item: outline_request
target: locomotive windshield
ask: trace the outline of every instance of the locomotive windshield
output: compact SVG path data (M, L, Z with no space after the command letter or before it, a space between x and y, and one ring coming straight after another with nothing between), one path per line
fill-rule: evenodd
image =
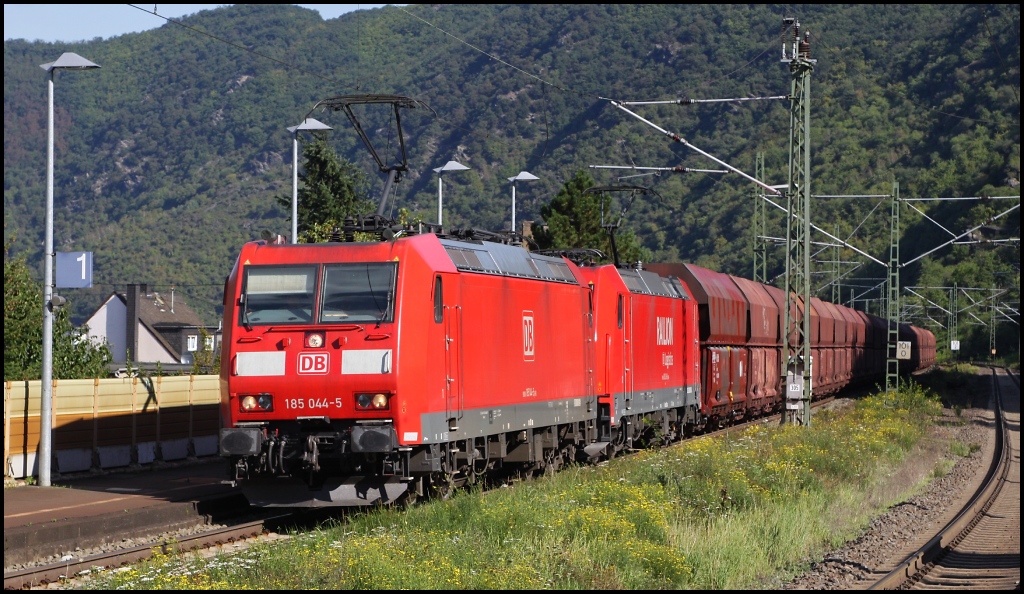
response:
M358 263L358 264L325 265L322 298L321 323L351 323L368 322L379 323L392 321L393 311L396 263Z
M311 322L315 295L316 266L252 266L247 268L243 289L239 323L247 325L258 324L298 324Z

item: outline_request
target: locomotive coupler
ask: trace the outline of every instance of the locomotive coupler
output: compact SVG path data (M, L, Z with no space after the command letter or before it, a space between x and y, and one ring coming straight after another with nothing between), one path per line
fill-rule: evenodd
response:
M320 471L319 458L319 451L316 436L311 434L307 438L305 451L303 452L302 459L304 468L313 473Z

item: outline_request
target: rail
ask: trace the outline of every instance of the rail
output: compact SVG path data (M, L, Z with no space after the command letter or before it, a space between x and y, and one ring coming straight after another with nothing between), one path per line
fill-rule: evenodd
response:
M1001 392L998 385L997 370L993 366L992 375L997 427L995 448L990 466L982 483L978 490L968 503L949 524L923 546L909 556L893 570L870 586L869 590L901 589L917 581L924 572L937 560L960 542L974 528L994 502L1002 485L1006 480L1011 465L1012 449L1005 446L1008 442L1007 428L1001 400Z

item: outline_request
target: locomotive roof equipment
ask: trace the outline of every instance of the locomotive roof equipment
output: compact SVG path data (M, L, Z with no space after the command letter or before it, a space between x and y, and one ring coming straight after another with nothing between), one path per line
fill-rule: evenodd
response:
M402 174L408 170L408 162L404 136L401 124L401 109L425 108L435 113L425 102L405 96L378 94L362 94L331 97L317 102L306 117L318 109L325 110L344 111L350 122L377 164L380 171L387 174L387 179L374 217L370 218L374 228L394 226L394 221L385 218L384 213L395 184L399 182ZM355 105L390 105L397 135L399 162L393 164L383 159L361 124L359 118L351 108ZM368 230L365 222L361 222L357 230L362 231Z

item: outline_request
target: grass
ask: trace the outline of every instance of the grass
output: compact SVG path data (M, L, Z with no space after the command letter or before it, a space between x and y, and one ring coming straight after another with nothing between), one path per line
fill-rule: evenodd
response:
M555 476L487 492L459 492L451 500L430 502L407 510L372 510L341 523L270 545L258 545L231 557L162 556L125 570L102 572L88 584L88 588L175 589L698 589L764 588L797 573L809 557L855 536L877 510L890 502L869 497L878 478L892 472L925 432L930 419L942 411L938 397L913 383L894 395L866 397L846 412L817 414L810 428L759 424L732 435L701 437L667 449L646 451L599 466L571 467Z
M976 443L966 444L957 440L953 440L950 444L950 453L958 457L966 457L981 449L981 445Z

